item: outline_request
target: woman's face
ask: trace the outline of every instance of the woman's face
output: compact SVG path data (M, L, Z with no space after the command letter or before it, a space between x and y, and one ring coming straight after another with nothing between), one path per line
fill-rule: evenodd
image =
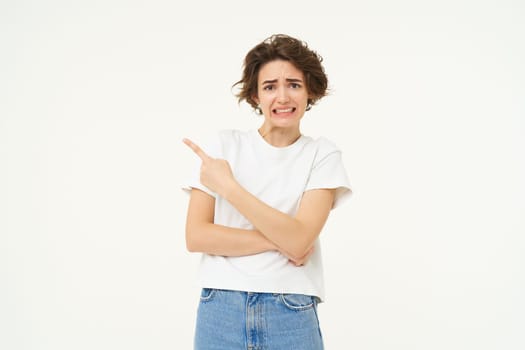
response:
M253 99L257 102L265 117L265 122L271 126L281 128L298 128L301 119L306 109L308 101L308 92L305 84L303 72L297 69L294 65L287 61L283 60L275 60L267 63L261 67L258 77L257 96Z

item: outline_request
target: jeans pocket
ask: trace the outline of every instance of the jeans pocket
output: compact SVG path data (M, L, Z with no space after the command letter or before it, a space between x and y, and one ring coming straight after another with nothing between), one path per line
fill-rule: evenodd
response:
M314 297L308 295L298 294L280 294L280 299L285 306L289 309L295 311L301 311L310 309L315 307L316 301Z
M207 302L211 301L216 293L216 289L210 288L202 288L200 297L200 301L203 302Z

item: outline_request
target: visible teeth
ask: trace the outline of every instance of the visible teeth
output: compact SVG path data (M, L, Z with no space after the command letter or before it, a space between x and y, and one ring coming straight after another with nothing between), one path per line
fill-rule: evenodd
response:
M276 112L279 113L285 113L292 112L293 110L293 108L290 108L286 109L276 109Z

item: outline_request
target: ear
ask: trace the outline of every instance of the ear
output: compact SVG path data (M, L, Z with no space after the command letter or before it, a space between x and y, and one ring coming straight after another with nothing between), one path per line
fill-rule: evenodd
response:
M255 101L258 105L260 103L258 98L255 94L253 97L252 95L252 100Z

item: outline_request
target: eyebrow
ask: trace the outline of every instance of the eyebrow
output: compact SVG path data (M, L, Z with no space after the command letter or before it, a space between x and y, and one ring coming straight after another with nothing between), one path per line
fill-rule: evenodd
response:
M289 82L301 82L302 84L302 80L301 79L293 78L287 78L286 81ZM279 80L275 79L272 79L274 80L265 80L262 84L262 85L275 83Z

